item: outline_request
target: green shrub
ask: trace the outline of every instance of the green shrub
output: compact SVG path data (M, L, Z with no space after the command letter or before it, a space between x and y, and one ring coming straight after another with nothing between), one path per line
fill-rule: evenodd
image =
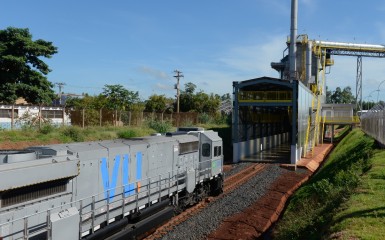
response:
M210 120L210 116L206 113L201 113L200 115L199 113L198 120L199 122L203 124L207 124Z
M50 124L43 124L40 129L39 132L46 135L53 132L56 128L56 127Z
M74 141L75 142L81 142L85 140L84 134L83 133L81 128L75 126L71 126L71 127L64 128L62 134L67 137L68 137Z
M317 194L319 198L323 199L327 197L327 196L331 194L334 188L333 184L328 181L330 180L326 179L323 179L319 181L312 184L311 186L313 191Z
M152 129L159 133L165 133L171 131L172 127L171 123L166 121L163 122L155 120L151 120L147 121L147 126Z
M194 127L195 125L192 120L187 119L189 120L184 120L180 125L180 126L185 127Z
M129 139L129 138L138 137L138 135L135 130L131 129L127 129L129 130L126 130L118 132L118 138Z

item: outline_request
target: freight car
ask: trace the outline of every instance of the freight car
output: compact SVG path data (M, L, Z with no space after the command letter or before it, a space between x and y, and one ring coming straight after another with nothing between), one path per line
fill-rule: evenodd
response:
M192 128L166 134L139 138L79 143L61 144L27 148L21 151L4 150L0 152L0 239L52 239L56 240L67 239L97 239L136 238L149 231L159 222L172 216L175 211L180 211L209 195L221 193L223 184L223 168L222 141L216 132Z

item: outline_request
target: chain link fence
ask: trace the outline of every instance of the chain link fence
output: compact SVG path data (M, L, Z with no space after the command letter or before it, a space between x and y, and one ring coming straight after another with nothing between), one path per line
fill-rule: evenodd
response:
M170 113L147 112L141 111L123 111L104 109L97 109L89 108L79 109L58 107L44 106L16 105L0 105L0 129L19 129L25 126L42 126L42 124L48 124L58 126L78 126L84 128L94 126L131 126L140 127L151 121L156 121L169 124L175 127L182 126L190 126L203 123L203 124L210 123L220 124L227 123L227 119L231 119L229 113L222 111L212 114L192 112Z
M361 127L363 131L369 135L374 138L383 145L385 145L385 130L384 126L385 112L385 105L382 101L380 103L376 105L361 116Z
M71 125L83 127L94 126L136 126L140 127L148 121L153 121L168 122L174 126L179 126L192 125L200 123L206 120L202 119L202 115L195 112L179 113L173 113L169 114L165 113L150 112L134 111L118 111L103 109L87 109L75 110L67 109L66 111L71 121Z

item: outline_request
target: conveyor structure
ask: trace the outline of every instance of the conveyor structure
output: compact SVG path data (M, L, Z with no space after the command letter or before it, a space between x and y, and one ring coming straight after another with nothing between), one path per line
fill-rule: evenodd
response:
M365 44L310 40L307 35L297 35L297 0L292 0L291 35L287 42L287 47L280 62L271 62L271 67L279 72L280 78L274 78L264 77L233 83L233 155L235 163L245 157L286 142L290 143L290 163L295 164L300 157L304 156L318 144L322 142L324 127L328 124L335 124L334 120L322 115L322 108L326 101L326 77L327 67L334 65L333 55L340 55L357 57L356 102L355 112L359 112L362 108L362 57L385 57L385 45ZM342 120L337 123L350 124L357 124L359 117L345 116L339 116ZM289 48L289 54L285 54ZM295 39L294 43L290 39ZM275 142L275 138L280 139Z

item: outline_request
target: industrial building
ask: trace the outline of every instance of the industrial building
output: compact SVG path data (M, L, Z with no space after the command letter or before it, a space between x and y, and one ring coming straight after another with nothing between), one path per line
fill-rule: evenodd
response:
M233 82L233 114L232 127L233 161L236 162L253 158L258 160L258 154L278 147L287 149L286 162L295 165L300 158L313 150L316 145L322 143L325 127L337 124L359 124L359 118L353 115L362 110L362 57L385 57L385 45L363 44L310 40L307 35L297 35L297 0L292 0L291 17L291 29L290 36L287 40L287 47L284 52L288 52L280 61L271 63L271 67L279 72L279 78L263 77L242 81ZM333 55L352 56L357 58L357 68L355 110L351 105L341 106L326 104L326 85L325 76L327 69L334 64Z

